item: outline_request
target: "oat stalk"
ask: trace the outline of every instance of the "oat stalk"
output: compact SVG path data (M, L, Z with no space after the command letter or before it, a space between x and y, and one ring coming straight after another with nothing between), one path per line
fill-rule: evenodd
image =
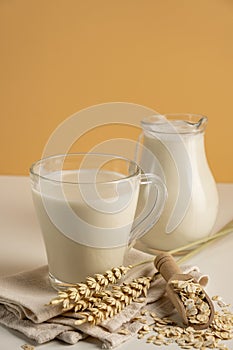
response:
M225 236L231 233L233 233L233 221L231 221L220 230L216 233L212 235L196 241L191 243L172 250L168 251L169 254L173 255L177 253L181 253L187 251L188 249L196 247L195 249L191 250L176 261L178 262L176 263L180 264L184 262L190 258L194 255L198 253L212 243ZM148 260L142 261L134 265L132 265L132 268L145 264L154 262L154 258Z
M226 235L230 233L233 233L233 221L231 221L231 222L224 226L221 230L216 233L212 235L201 239L186 245L169 251L170 254L176 254L176 253L184 251L193 247L197 246L201 244L204 244L208 242L213 241Z

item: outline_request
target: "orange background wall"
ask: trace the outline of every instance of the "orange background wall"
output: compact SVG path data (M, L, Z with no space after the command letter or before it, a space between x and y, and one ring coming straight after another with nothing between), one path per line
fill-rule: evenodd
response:
M58 0L0 0L0 136L0 174L27 174L30 164L41 156L45 144L53 130L65 119L80 109L96 104L113 101L132 102L150 107L161 113L184 112L200 113L208 116L209 123L206 135L206 147L209 163L218 182L233 182L233 0Z

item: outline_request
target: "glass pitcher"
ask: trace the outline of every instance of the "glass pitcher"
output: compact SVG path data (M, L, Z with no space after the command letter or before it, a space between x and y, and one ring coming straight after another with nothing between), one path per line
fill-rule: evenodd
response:
M204 136L207 123L207 118L200 115L187 114L183 115L177 114L171 115L155 115L144 119L141 123L143 131L140 138L136 152L136 160L145 172L155 173L161 177L166 185L168 193L168 197L162 214L155 226L151 228L149 232L140 239L136 247L142 250L152 253L156 253L156 251L168 251L185 245L208 236L212 229L216 219L218 208L218 194L215 182L207 162L204 143ZM143 201L143 195L141 195L141 201Z

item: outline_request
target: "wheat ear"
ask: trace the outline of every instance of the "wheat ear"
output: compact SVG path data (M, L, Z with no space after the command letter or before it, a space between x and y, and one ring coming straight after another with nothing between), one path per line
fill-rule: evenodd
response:
M80 312L76 315L80 317L74 324L79 325L88 322L94 325L98 324L107 319L112 317L120 312L133 301L140 301L145 300L140 298L146 297L152 278L150 277L140 277L142 278L135 279L129 283L124 283L119 286L113 286L111 290L105 290L101 292L96 293L96 300L92 299L90 304L84 312Z
M80 300L90 298L95 293L97 293L103 290L110 285L117 283L132 267L131 265L127 266L127 267L123 266L115 267L110 270L108 270L103 274L96 274L92 277L87 277L84 283L70 284L70 287L63 291L58 291L58 296L50 301L50 304L54 305L62 303L64 309L72 309L75 304Z

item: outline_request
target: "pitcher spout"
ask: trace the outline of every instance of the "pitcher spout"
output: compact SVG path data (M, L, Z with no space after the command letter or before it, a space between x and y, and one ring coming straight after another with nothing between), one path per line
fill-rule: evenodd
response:
M204 116L192 115L193 116L189 119L194 119L192 120L187 120L186 123L190 125L195 128L195 129L200 131L200 132L205 130L206 127L208 122L208 118ZM199 117L199 120L195 120L196 118L198 119Z

